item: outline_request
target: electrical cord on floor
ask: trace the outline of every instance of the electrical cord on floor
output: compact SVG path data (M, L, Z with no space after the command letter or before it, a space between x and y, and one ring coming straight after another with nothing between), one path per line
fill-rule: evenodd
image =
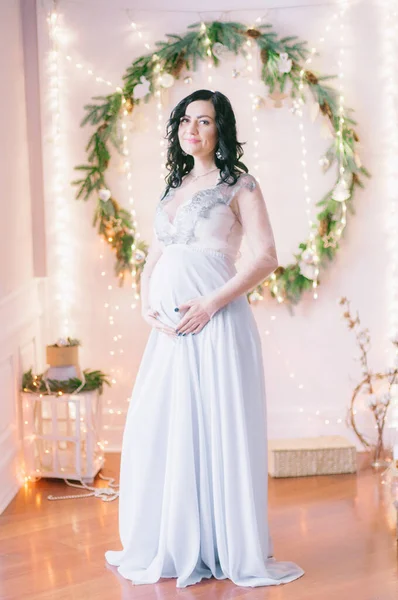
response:
M100 498L102 501L107 502L113 501L119 497L119 484L115 484L115 478L111 477L106 477L99 473L98 476L103 480L108 482L108 487L94 487L86 485L81 479L79 484L70 483L66 478L64 481L68 486L80 489L88 490L88 493L57 496L50 495L46 496L48 500L61 500L83 498L93 497Z

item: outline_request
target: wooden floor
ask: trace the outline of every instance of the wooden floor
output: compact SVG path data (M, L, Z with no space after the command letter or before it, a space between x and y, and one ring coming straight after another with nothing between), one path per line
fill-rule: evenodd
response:
M213 578L202 583L180 589L175 588L175 579L162 579L157 584L134 586L120 576L114 568L107 566L104 557L105 550L119 548L117 519L118 501L106 503L94 498L51 502L47 498L48 494L71 493L71 488L55 480L41 480L22 489L0 518L0 600L70 600L113 600L146 599L167 600L177 598L211 600L243 599L248 600L398 600L397 547L395 536L395 514L387 499L385 488L380 482L380 476L362 464L359 474L276 480L270 479L270 521L277 559L297 562L306 572L302 578L285 585L256 588L239 588L228 580L218 581ZM119 456L109 454L102 474L118 476ZM104 485L98 479L96 485Z

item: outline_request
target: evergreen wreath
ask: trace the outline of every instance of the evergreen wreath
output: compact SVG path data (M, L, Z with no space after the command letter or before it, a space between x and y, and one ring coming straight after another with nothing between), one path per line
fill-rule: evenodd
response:
M131 113L140 102L148 102L154 95L159 77L172 83L174 78L179 79L184 69L196 71L198 60L210 60L218 67L222 48L239 55L249 38L258 49L262 64L261 78L271 92L283 93L287 82L291 83L290 97L304 105L306 99L303 89L307 85L322 114L329 119L333 135L332 143L320 161L325 172L337 161L339 174L336 183L317 204L321 208L313 227L313 238L299 244L299 251L294 255L295 261L285 266L280 266L265 280L248 293L249 302L254 302L262 298L266 290L281 303L297 304L305 291L319 285L319 268L324 267L335 256L346 221L343 206L353 212L352 201L356 187L364 187L360 175L371 176L361 162L356 148L359 138L353 127L357 123L349 115L353 110L345 108L339 115L338 92L324 82L337 77L333 75L321 76L303 68L300 63L310 55L306 42L298 41L297 35L279 39L269 23L255 28L248 28L240 22L216 22L190 24L186 35L167 34L168 40L157 42L156 51L137 58L123 76L124 86L112 94L92 97L98 102L85 105L86 114L80 126L88 124L96 127L87 144L87 163L76 167L83 177L71 182L78 187L77 198L86 200L93 194L98 193L93 225L98 225L98 232L116 254L115 272L121 286L126 276L133 276L138 287L148 248L145 242L137 238L131 214L112 197L105 178L111 155L111 145L122 154L122 133L119 126L121 114L125 111ZM340 167L344 167L344 177L340 176ZM281 60L288 68L280 68Z

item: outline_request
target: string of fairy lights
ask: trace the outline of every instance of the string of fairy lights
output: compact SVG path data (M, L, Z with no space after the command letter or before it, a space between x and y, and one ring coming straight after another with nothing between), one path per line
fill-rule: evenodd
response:
M93 77L94 81L98 83L103 83L107 85L107 86L114 87L112 82L101 77L96 75L95 74L91 68L87 67L83 64L81 62L77 62L73 59L71 55L67 54L66 53L65 58L66 60L75 66L76 69L86 73L88 77Z
M385 218L386 246L389 259L386 269L386 310L388 317L388 345L386 351L388 357L390 370L398 367L398 347L390 342L398 339L398 173L398 111L397 107L398 97L398 9L395 0L385 0L381 8L381 14L380 29L382 33L381 38L381 55L382 59L381 70L384 87L382 112L383 118L383 145L386 149L384 160L385 171L384 176L385 186L384 193L387 203ZM398 445L398 386L394 384L391 388L391 401L389 410L387 426L390 431L390 442Z
M311 230L313 223L311 217L313 201L310 195L310 189L308 183L308 177L306 157L308 153L304 131L303 116L303 112L302 107L305 101L301 98L293 102L293 112L298 118L298 126L300 137L302 152L302 158L301 162L304 185L304 193L306 201L306 212L308 219L308 223L310 230L309 238L311 242L314 242L314 235ZM326 25L322 34L319 38L317 45L319 47L323 46L328 37L333 31L340 20L340 31L343 31L345 14L347 8L347 4L346 0L342 0L340 4L340 9L332 14ZM341 424L344 420L339 417L337 419L327 418L323 416L323 412L319 410L311 411L305 410L304 407L299 405L297 409L299 413L307 416L307 421L311 421L314 416L322 420L325 425L333 423ZM344 53L344 38L341 33L340 40L338 67L338 75L340 83L340 114L343 113L342 81L343 77L343 62L342 57ZM289 377L297 388L298 392L302 392L305 386L302 382L296 383L296 375L293 368L292 370L290 360L284 357L284 363L289 372ZM311 64L314 56L318 51L318 47L311 47L311 53L304 63L304 67L300 72L300 80L299 89L302 90L304 86L303 78L306 66ZM315 300L318 298L316 280L319 273L318 267L316 267L316 276L313 283L313 296ZM253 93L249 93L252 100L252 113L257 110L256 98ZM253 143L256 151L253 158L258 158L258 151L259 141L255 136ZM253 118L253 128L254 134L258 134L260 130L257 125L257 119ZM314 263L318 263L315 245L311 243L311 248L315 258ZM270 324L274 323L278 317L273 313L270 317ZM272 325L265 330L265 336L271 335ZM283 303L283 297L277 296L278 303ZM277 348L276 353L281 356L282 352L280 348ZM278 291L274 283L274 287L273 291L277 294ZM275 276L271 276L271 280L275 283ZM261 18L257 18L257 22L261 22ZM342 126L343 120L342 118L339 125ZM253 168L258 167L257 162ZM256 117L256 113L252 116Z
M386 0L384 7L382 27L384 32L382 52L383 60L383 76L386 82L386 88L384 98L385 137L384 144L387 148L386 161L385 193L388 200L388 210L385 224L387 245L390 263L386 272L391 275L387 278L388 327L389 331L389 337L393 339L398 336L398 188L397 184L398 178L398 112L397 108L398 96L398 78L397 74L398 64L398 45L397 41L398 29L398 9L394 0ZM390 357L391 365L396 367L397 355L395 351Z
M131 112L128 108L127 98L123 97L122 102L123 108L121 122L123 165L122 169L125 175L128 200L136 240L140 239L141 235L139 231L133 191L133 175L130 157L131 151ZM161 70L159 63L159 68L155 69L158 74L157 83L155 94L157 122L157 130L160 134L163 130L163 108L161 92ZM112 328L116 325L113 310L120 314L120 305L113 303L111 293L104 306L109 311L108 320L109 324ZM151 44L146 40L138 24L130 19L131 30L141 42L146 52L152 50ZM112 337L113 344L110 353L110 357L117 358L118 354L122 354L125 350L121 347L122 333L115 333ZM132 267L132 282L133 298L130 307L133 311L137 308L140 297L135 279L136 269ZM119 416L126 413L127 408L120 408L116 409L112 407L112 399L108 399L106 411L109 415ZM165 162L164 139L160 139L161 171L160 177L164 179L165 175ZM121 372L121 368L114 364L110 369L112 376L111 381L113 385L118 382L116 378ZM133 253L138 250L135 242L132 247ZM108 284L108 291L114 290L112 284ZM104 429L110 429L110 425L106 424ZM130 402L130 396L127 396L126 402ZM108 440L105 440L104 444L108 445ZM121 87L116 90L122 92ZM103 250L100 255L103 257ZM158 58L155 53L154 58ZM103 272L104 277L107 272Z
M62 145L64 140L61 134L61 99L62 83L60 59L64 58L66 63L73 66L78 70L97 83L111 87L115 87L111 81L94 73L92 69L81 62L73 59L71 55L62 52L58 38L61 27L60 22L60 17L55 2L47 20L51 49L49 53L49 93L50 99L49 106L52 116L53 130L52 134L53 156L53 165L51 171L54 179L53 211L51 219L55 226L56 235L52 246L53 250L52 255L53 266L52 287L55 295L54 314L60 336L66 338L73 329L71 321L72 293L73 281L75 280L73 258L71 251L73 245L70 233L73 229L67 200L63 193L67 185L65 167L62 157L66 155L65 149ZM104 241L101 237L100 266L104 258ZM108 318L109 327L114 328L114 316L109 313ZM106 308L112 307L112 299L109 295L105 303ZM113 335L113 342L119 341L123 335L119 334ZM113 290L112 284L107 284L108 294ZM110 349L110 356L116 355L116 350ZM106 273L101 267L101 275L105 277ZM111 380L113 384L117 382L114 375ZM119 410L108 409L121 415ZM118 310L119 306L115 305L113 309ZM105 440L103 444L107 445L109 441ZM123 353L123 347L118 352Z
M307 164L306 159L308 152L306 145L306 138L304 133L303 112L301 105L304 104L304 100L300 97L297 101L299 105L296 112L298 119L298 125L300 136L302 158L301 162L302 170L302 175L304 182L304 193L306 204L306 212L308 220L309 234L308 245L307 247L311 250L315 267L313 281L313 297L316 301L318 297L317 289L317 280L319 273L319 257L317 253L315 241L315 235L313 229L312 213L313 209L313 200L310 194L310 189L308 179ZM317 51L314 46L311 50L311 54L305 61L304 68L301 69L300 76L299 90L302 91L304 87L304 83L303 79L305 72L305 67L312 62L312 57Z
M129 119L129 112L125 107L121 126L123 130L123 142L124 170L126 178L130 209L132 215L137 238L140 237L134 204L134 197L132 191L132 169L129 157L130 140L128 123ZM163 136L164 125L163 121L164 115L161 84L160 79L155 94L157 117L157 129L160 135L160 178L164 181L165 171L165 142ZM303 158L301 162L303 169L303 178L305 182L304 191L306 195L308 219L310 227L312 223L310 219L310 205L312 201L309 194L308 179L305 159L307 152L301 119L302 113L301 108L298 112ZM73 60L70 54L65 54L65 60L77 69L86 73L87 77L91 78L99 84L115 87L111 81L95 74L91 68L86 67L83 63ZM252 103L252 116L254 137L253 141L255 162L254 169L258 171L259 141L260 128L258 126L258 119L254 105ZM246 44L245 53L247 64L247 71L251 74L248 81L250 98L252 101L254 97L252 90L253 82L252 76L254 60L251 40L247 40ZM115 317L113 313L118 311L120 307L112 302L113 285L109 283L107 287L109 294L104 306L109 311L108 318L109 326L113 329L115 325ZM110 356L115 357L124 352L121 346L122 334L116 332L113 336L114 347L110 351ZM207 53L209 57L207 64L207 80L210 85L212 81L212 70L210 41L208 37L204 35L204 42L207 46ZM131 22L131 27L143 44L145 50L151 50L151 45L144 39L144 35L135 22ZM332 14L331 23L326 26L326 32L330 32L334 23L345 15L342 9L339 13ZM289 378L295 381L295 372L291 369L289 360L285 357L284 361L289 370ZM100 261L104 261L105 241L101 239ZM108 406L108 414L123 414L125 410L116 410ZM132 310L136 308L139 295L135 290L134 300L131 305ZM112 367L112 383L117 383L116 374L116 368ZM317 49L313 48L310 57L305 61L309 64ZM304 383L294 383L300 391L304 389ZM57 16L51 16L48 24L57 21ZM339 60L339 78L342 71L342 61ZM271 315L269 320L273 323L276 319L276 315ZM101 275L106 278L107 272L101 268ZM206 24L202 23L201 28L204 33L206 32ZM325 36L319 38L319 43L324 43ZM302 406L298 408L300 413L306 412ZM315 415L321 418L321 412L316 410ZM276 352L280 356L283 352L278 348ZM266 329L265 334L271 335L270 329ZM329 424L331 419L325 419L325 424ZM341 93L340 98L342 108L343 97ZM336 423L341 423L343 419L337 419ZM308 412L309 421L313 415ZM313 297L317 298L316 288ZM343 52L339 52L341 59ZM256 21L260 22L261 16ZM120 91L122 88L114 88ZM303 69L301 76L305 73ZM126 100L122 99L124 105ZM259 181L258 172L256 176ZM340 40L344 41L341 35ZM113 402L109 400L109 405Z
M52 328L54 334L59 337L67 337L69 331L73 329L72 316L72 310L75 300L73 285L75 278L75 264L73 252L71 205L67 202L66 191L67 186L66 163L66 154L62 151L63 133L64 129L62 120L61 99L60 53L58 39L60 25L57 12L52 10L47 19L48 25L50 48L48 55L48 107L51 115L52 167L51 201L47 205L47 214L49 220L53 225L49 233L50 237L49 244L55 249L52 253L50 266L52 274L52 284L49 292L53 295L53 312L52 317L54 321Z
M340 181L344 183L344 177L345 169L343 164L344 152L344 148L342 134L345 121L344 116L344 97L343 82L344 74L343 69L344 51L344 31L345 25L344 20L345 14L349 6L348 0L339 0L339 10L340 22L339 26L340 32L340 40L339 57L338 61L339 71L338 75L339 79L339 129L336 133L339 139L338 151L338 160ZM336 230L335 237L336 243L341 237L346 224L346 213L347 209L346 202L342 200L341 205L341 215L339 225Z
M203 34L204 44L205 44L206 54L207 58L205 63L207 68L207 81L210 85L212 82L212 70L213 66L212 59L211 41L207 33L207 28L206 23L202 21L200 26L200 30Z
M302 175L304 182L304 192L306 204L306 212L308 220L309 232L308 246L312 254L314 266L313 289L313 296L314 300L318 300L317 281L319 274L319 264L320 260L316 250L315 235L313 228L314 223L312 215L314 208L313 201L310 194L310 188L308 182L308 177L306 157L308 153L306 145L306 138L304 133L303 114L302 106L304 102L303 98L299 97L294 104L295 113L298 117L298 124L302 149ZM348 6L347 0L339 0L339 10L332 14L330 21L325 28L325 32L319 39L318 44L324 44L326 38L326 34L330 32L335 24L340 20L340 41L338 65L339 89L340 89L339 102L339 130L336 135L341 137L344 120L344 98L342 94L343 65L344 43L343 31L344 27L344 16ZM299 90L303 90L304 84L305 67L313 62L313 56L317 53L318 49L312 46L310 55L305 61L303 69L300 72L300 77ZM346 204L342 201L342 217L340 226L337 232L337 239L341 238L342 230L346 223ZM339 157L339 168L340 176L344 174L344 168ZM340 154L344 149L340 142L339 147Z
M121 332L120 305L114 298L115 292L114 285L110 282L105 292L106 300L103 307L107 310L108 323L111 330L111 347L109 351L111 382L115 386L118 382L117 377L121 374L122 370L118 363L119 356L124 354L123 341L124 338ZM121 170L124 175L125 194L128 198L128 203L133 225L136 231L136 239L139 239L140 235L136 218L135 200L134 198L132 180L132 167L130 158L129 135L129 112L126 99L123 95L122 100L122 115L120 121L120 132L122 143L122 157ZM119 416L126 412L120 408L112 408L112 398L108 397L106 401L107 408L105 409L108 415L114 415ZM132 281L133 295L131 308L135 310L139 296L136 289L135 276L135 269L133 266L132 273L133 283ZM105 240L101 237L101 248L100 259L104 260L104 252L107 252ZM112 281L115 276L110 271L108 281ZM101 275L106 278L109 274L102 269ZM104 430L110 429L109 423L104 423ZM108 447L109 441L105 439L103 444ZM118 87L115 89L122 94L122 88ZM136 249L134 244L132 249L134 253Z

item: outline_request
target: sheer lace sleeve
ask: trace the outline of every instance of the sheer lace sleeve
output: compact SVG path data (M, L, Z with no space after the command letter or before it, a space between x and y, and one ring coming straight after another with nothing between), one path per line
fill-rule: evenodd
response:
M227 282L210 295L211 317L221 308L239 296L250 291L276 269L278 265L274 237L267 210L259 184L251 175L244 175L242 180L236 192L236 197L242 221L243 232L246 237L249 248L252 255L250 261L235 275Z
M268 212L260 186L252 175L246 174L239 177L243 180L236 194L236 203L247 244L254 258L267 257L271 263L276 263L274 269L277 265L277 254L275 244L274 236Z

